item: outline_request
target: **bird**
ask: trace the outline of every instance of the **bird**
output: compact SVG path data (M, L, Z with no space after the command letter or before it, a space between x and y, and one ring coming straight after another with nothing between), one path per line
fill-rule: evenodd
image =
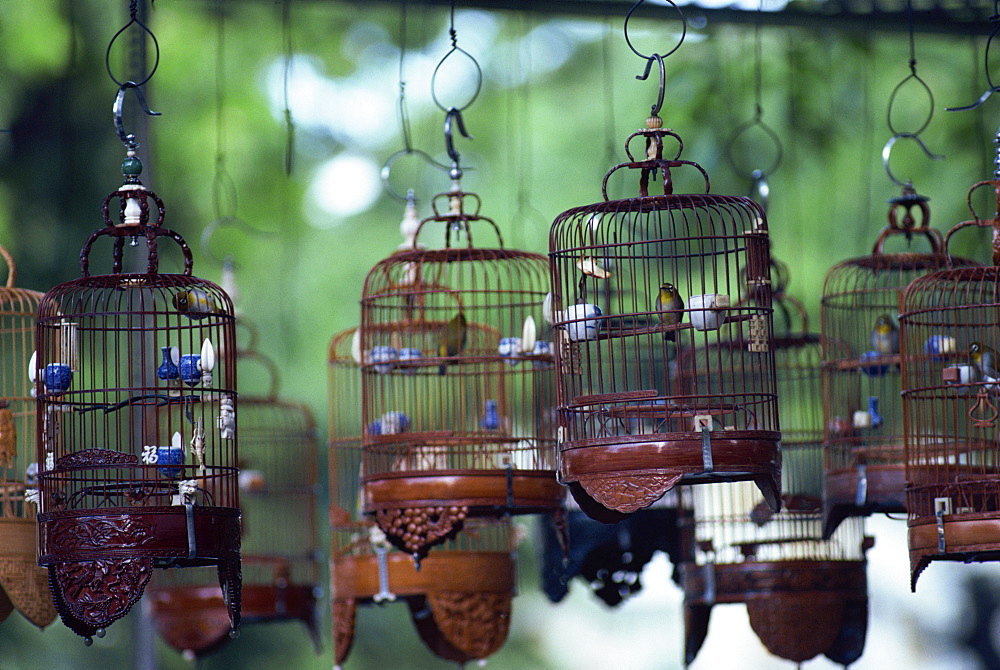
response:
M899 340L898 327L889 315L883 314L877 318L871 333L870 341L873 350L881 355L899 354Z
M972 363L983 377L988 381L995 381L1000 377L995 366L997 359L995 350L987 345L982 344L978 342L972 342L969 347L970 358Z
M443 358L456 356L463 350L466 344L467 336L467 321L463 312L460 312L442 327L439 333L438 355ZM444 375L446 370L447 363L442 363L439 367L439 375Z
M680 324L684 316L684 302L676 288L670 282L664 282L660 285L655 304L655 308L661 323L668 326ZM670 330L664 333L664 340L676 341L676 331Z
M187 289L173 295L172 302L174 307L180 312L193 319L200 319L218 312L214 297L205 291L200 289Z

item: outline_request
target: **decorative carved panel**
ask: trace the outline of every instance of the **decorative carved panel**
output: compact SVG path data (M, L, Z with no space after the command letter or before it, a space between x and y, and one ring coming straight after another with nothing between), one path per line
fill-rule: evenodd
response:
M579 483L593 499L609 509L628 514L649 506L661 497L681 479L682 474L675 475L645 475L623 476L580 477Z
M345 661L350 652L353 643L355 626L356 610L356 601L352 598L346 599L334 599L332 605L333 629L335 652L335 663L339 665Z
M461 530L462 525L470 510L467 506L414 507L379 510L376 514L376 521L393 544L407 552L416 556L425 556L429 548L444 541Z
M89 638L99 629L104 628L125 615L140 598L151 576L152 560L147 558L69 562L49 566L50 584L57 609L64 623L77 634Z
M507 593L440 592L428 594L427 599L438 627L449 643L457 649L476 659L482 659L496 652L508 637L511 611L511 595Z

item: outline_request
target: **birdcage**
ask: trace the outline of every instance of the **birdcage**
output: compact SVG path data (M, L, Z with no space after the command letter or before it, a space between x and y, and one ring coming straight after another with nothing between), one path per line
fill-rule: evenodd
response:
M555 448L553 359L549 342L538 335L549 272L545 256L505 248L496 223L480 215L478 195L462 192L456 180L453 190L434 197L434 214L421 222L412 247L377 263L368 273L363 290L360 333L364 462L363 475L364 512L374 516L391 541L419 559L430 547L457 532L467 517L558 511L565 493L555 478ZM437 223L446 226L445 249L421 249L419 237ZM488 238L495 233L500 245L494 248L473 246L473 237ZM475 211L465 211L468 204L475 203ZM447 212L438 207L447 201Z
M271 378L267 394L248 395L245 390L240 399L240 485L242 512L242 623L303 622L318 649L317 592L319 588L320 559L315 513L317 498L316 460L318 447L312 414L307 406L281 399L278 392L278 369L270 358L257 351L252 341L237 354L242 388L247 389L247 367L260 368ZM225 603L209 569L162 571L154 576L149 594L156 628L163 640L189 657L196 657L214 649L228 638L229 626Z
M604 202L568 210L554 220L549 238L552 275L551 315L555 331L560 431L560 475L588 515L605 518L604 509L626 514L647 506L678 483L754 480L772 504L778 505L780 476L779 433L772 346L768 235L765 212L749 198L709 194L708 175L695 163L680 159L682 144L675 132L658 127L662 120L654 116L625 142L629 162L614 167L605 178ZM739 340L746 345L705 360L704 375L680 391L677 364L686 351ZM640 197L608 201L606 183L612 174L625 167L640 170ZM706 194L674 195L672 170L691 165L703 175ZM639 136L646 141L646 155L635 161L628 144ZM648 195L648 181L661 175L664 195ZM674 156L664 159L664 142L678 142ZM741 278L740 267L746 268L753 305Z
M992 180L978 183L969 192L970 210L973 192L982 187L991 187L996 197L996 213L992 219L982 219L973 211L974 219L954 226L946 241L959 229L971 226L994 227L993 266L946 268L913 280L903 295L900 319L902 350L902 407L906 441L906 471L911 583L914 589L920 573L933 560L982 561L1000 560L1000 535L995 528L1000 511L1000 460L996 372L997 324L1000 320L1000 255L995 244L1000 228L1000 172Z
M829 534L844 517L879 512L905 512L905 464L897 318L902 292L911 281L926 273L945 268L947 264L940 233L929 226L930 209L925 198L906 185L901 196L890 200L888 223L878 237L870 255L844 261L831 268L824 282L821 315L825 417L825 469L824 492L825 533ZM927 239L929 252L886 252L886 242L915 236ZM957 265L974 265L973 261L953 259Z
M35 487L38 468L35 458L35 404L30 395L30 383L24 374L33 348L35 317L42 293L15 287L16 269L12 256L0 245L0 253L7 265L7 283L0 287L0 622L15 609L38 627L48 626L56 616L47 582L47 573L36 565L35 506L25 502L26 494Z
M755 488L747 482L694 487L692 561L683 567L685 595L686 661L692 663L704 639L712 606L718 603L745 603L752 628L771 653L800 663L822 653L845 666L861 656L867 623L867 597L864 553L871 541L864 537L864 519L854 519L840 528L830 540L822 540L823 417L822 413L820 336L809 332L807 314L801 302L786 293L787 273L782 263L772 265L773 306L784 322L773 341L779 407L782 423L782 510L776 514Z
M35 359L29 370L37 398L38 463L45 465L39 475L38 561L48 569L56 607L67 626L88 639L125 614L140 598L154 568L216 566L233 630L238 626L240 613L240 516L237 471L235 342L231 300L218 286L193 276L191 252L181 236L163 227L163 202L138 181L138 160L131 155L122 165L126 183L103 201L105 228L94 232L81 250L82 277L60 285L45 293L38 310ZM91 276L89 258L93 244L104 235L113 240L113 274ZM164 238L178 243L185 268L179 275L157 272ZM128 239L149 251L145 272L123 273L123 250ZM111 223L110 202L120 200L118 222ZM150 200L158 212L155 222L150 216Z
M508 520L470 519L464 531L423 559L418 572L409 555L390 545L381 529L373 522L360 519L359 476L361 465L362 424L358 404L361 393L360 334L357 328L335 334L329 347L330 401L330 463L332 551L331 568L335 663L344 663L353 645L357 606L404 600L408 604L419 635L431 650L440 657L460 663L489 656L503 644L507 635L514 587L513 536Z

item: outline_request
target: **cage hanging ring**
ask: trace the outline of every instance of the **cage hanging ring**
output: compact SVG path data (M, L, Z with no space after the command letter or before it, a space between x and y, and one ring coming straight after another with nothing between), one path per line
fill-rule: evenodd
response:
M890 168L890 157L892 149L898 139L913 139L930 159L935 160L944 159L944 155L933 154L918 135L910 133L895 133L887 142L884 146L882 152L882 160L884 169L892 182L899 186L903 186L912 185L912 182L904 182L895 177Z
M653 55L646 55L638 51L633 44L630 38L628 30L628 24L633 14L645 0L639 0L630 9L626 15L623 28L624 37L627 44L631 51L641 58L645 59L651 63L655 56ZM665 58L677 51L682 44L686 36L687 26L686 18L678 5L672 0L665 0L667 4L673 7L677 12L680 17L682 28L681 35L676 45L664 54L660 58Z
M275 231L268 231L257 228L236 215L231 216L219 216L208 223L203 230L200 239L200 244L203 254L214 260L220 265L225 265L229 256L223 258L214 253L211 246L211 240L216 231L221 227L232 226L254 236L263 237L269 237L275 235Z
M152 67L148 74L134 86L141 86L149 81L157 70L160 57L160 51L157 39L150 29L133 14L129 22L119 29L110 40L106 50L105 63L107 73L114 83L119 86L123 86L126 82L120 81L114 76L110 62L110 56L112 48L117 38L125 32L128 28L134 24L139 26L143 32L151 38L154 48L154 62Z
M402 201L407 200L407 196L402 194L393 187L390 181L390 177L392 168L397 161L406 156L415 156L421 159L431 167L445 172L449 170L448 166L442 164L436 161L429 155L425 152L419 149L409 148L404 148L393 153L382 166L380 174L383 186L390 195Z
M432 98L436 105L443 111L448 111L452 109L462 111L468 108L477 98L482 89L483 75L481 68L477 60L473 56L463 49L455 44L437 64L432 74L431 87ZM474 65L475 81L474 90L468 100L462 105L446 105L442 103L437 92L437 82L440 69L449 58L457 52L465 57Z
M918 75L914 72L902 79L895 87L890 95L887 112L887 124L890 131L895 135L909 135L916 136L923 132L929 125L933 118L934 114L934 96L928 84ZM892 111L898 95L901 90L911 79L919 83L927 95L929 102L927 115L922 124L915 130L911 132L900 131L894 125L892 118Z
M994 23L994 28L989 37L986 44L984 56L984 70L988 87L978 100L968 105L957 107L945 108L945 111L967 111L975 109L984 104L991 96L994 93L1000 92L1000 86L996 86L993 81L990 72L990 52L993 41L1000 30L1000 15L996 14L988 19Z
M758 172L765 174L772 174L781 164L783 157L783 145L777 132L762 120L758 114L752 119L737 126L726 145L726 158L734 172L738 174L752 174ZM775 147L775 157L767 168L762 168L742 170L736 160L734 150L737 139L755 127L759 128Z

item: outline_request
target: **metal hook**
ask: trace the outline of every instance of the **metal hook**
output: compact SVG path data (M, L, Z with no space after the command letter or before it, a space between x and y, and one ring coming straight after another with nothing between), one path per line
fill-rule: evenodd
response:
M460 134L467 139L474 139L466 130L460 109L454 107L447 110L444 123L444 133L446 149L448 155L452 162L450 175L453 179L457 179L461 177L462 171L460 164L460 155L454 146L453 131L453 123L457 125Z
M986 44L984 58L984 71L986 76L988 87L978 100L971 104L965 106L957 107L945 108L945 111L967 111L975 109L984 104L993 93L1000 92L1000 86L995 85L990 74L990 50L994 39L1000 32L1000 14L995 14L988 19L994 23L994 28L989 37Z
M381 178L385 189L394 197L405 202L409 198L393 188L389 180L392 166L400 159L406 156L416 156L432 167L439 170L447 171L449 167L436 161L429 155L425 152L419 149L409 148L404 148L393 153L386 161L381 170Z
M775 156L770 165L765 168L751 170L752 185L757 183L758 175L762 178L767 174L771 174L778 169L783 158L783 145L778 134L766 123L761 119L761 109L757 105L753 118L737 126L726 145L726 157L733 171L741 175L747 173L737 163L734 153L734 147L739 137L754 127L758 127L775 146ZM766 211L766 205L760 203L763 207ZM766 179L764 185L766 189Z
M431 91L433 100L440 109L449 113L453 110L462 111L468 108L477 98L482 88L483 76L481 68L477 60L457 44L457 34L452 23L449 32L451 37L452 47L440 60L433 71L431 85ZM476 80L475 89L467 102L463 105L445 106L440 100L437 94L436 85L438 74L444 64L456 51L470 60L475 68ZM452 22L454 17L452 13Z
M113 74L110 63L110 55L113 45L119 36L134 24L139 26L153 41L155 57L153 66L148 75L137 83L132 83L133 86L141 86L149 81L158 68L160 53L158 42L155 36L144 23L137 18L137 2L133 1L130 7L130 20L121 28L116 32L109 42L106 52L105 64L108 75L116 85L123 86L129 83L120 81Z
M648 56L638 51L631 42L628 32L628 24L633 14L645 0L639 0L630 9L626 15L623 28L624 36L626 43L633 52L639 57L650 61L647 65L646 74L648 74L652 59L658 56L655 54ZM676 51L681 45L686 37L687 23L683 13L678 5L672 0L665 1L676 10L680 17L682 24L682 34L677 44L670 50L659 58L664 58L668 57Z
M651 116L657 116L662 106L665 89L665 76L664 57L658 54L653 54L647 61L643 74L635 76L637 80L646 80L649 76L654 59L658 65L659 75L659 83L657 101L651 108Z
M147 115L154 116L158 116L162 113L153 112L148 106L139 84L131 81L126 81L120 85L113 107L113 118L116 131L121 142L128 150L133 151L138 148L139 144L136 140L134 133L126 133L124 129L123 118L123 113L124 101L127 90L134 89L139 103L142 109Z
M898 186L905 187L909 185L913 186L911 181L903 182L896 178L890 169L889 160L891 152L896 140L901 139L912 139L917 142L920 147L927 156L933 160L940 160L945 156L933 154L918 135L911 133L895 133L887 142L883 148L882 153L882 158L884 169L891 180Z
M892 133L899 136L908 135L915 137L924 131L928 126L933 118L934 112L934 97L929 85L915 72L915 65L913 63L911 73L899 82L893 90L890 96L887 112L887 125ZM910 132L901 132L895 128L892 119L892 110L898 94L904 85L912 78L922 85L923 89L927 94L929 99L929 108L927 116L923 123L919 126L917 130Z

